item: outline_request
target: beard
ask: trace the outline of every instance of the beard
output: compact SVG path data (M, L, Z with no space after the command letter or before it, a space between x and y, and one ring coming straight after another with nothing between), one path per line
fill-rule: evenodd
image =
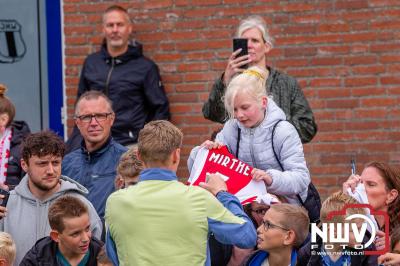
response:
M41 182L36 180L30 179L32 184L38 189L42 191L50 191L54 189L59 183L60 181L59 177L54 179L54 182L48 183Z

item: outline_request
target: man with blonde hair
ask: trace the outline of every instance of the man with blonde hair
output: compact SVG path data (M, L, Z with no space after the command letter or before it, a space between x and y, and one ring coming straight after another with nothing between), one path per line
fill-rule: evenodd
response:
M183 134L179 129L169 122L160 120L148 123L139 133L138 144L138 157L143 161L144 169L140 174L138 184L114 193L109 197L106 207L106 225L108 229L106 241L107 253L115 265L138 265L142 266L151 265L210 265L209 252L207 242L209 233L213 233L218 240L227 244L233 244L243 248L249 248L255 246L256 236L255 231L251 221L244 212L238 199L226 191L226 183L217 175L211 174L207 183L201 183L202 187L186 186L177 180L176 172L180 161L180 156Z
M0 265L3 266L12 266L14 262L16 255L16 247L11 235L5 232L0 232Z

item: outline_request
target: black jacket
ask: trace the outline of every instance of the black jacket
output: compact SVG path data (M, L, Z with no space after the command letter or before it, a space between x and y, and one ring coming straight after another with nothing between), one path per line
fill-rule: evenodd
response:
M313 113L300 87L295 78L279 72L271 67L266 66L270 73L266 82L266 86L267 94L272 94L274 102L284 111L287 120L293 124L297 130L301 139L302 143L306 143L310 142L317 132L317 127ZM216 80L212 88L207 101L203 106L203 114L205 118L215 122L224 123L228 118L226 114L224 105L222 98L225 92L225 86L222 80L223 76Z
M38 240L35 244L26 254L20 264L20 266L28 266L32 265L43 266L63 266L57 259L56 253L57 251L57 243L49 237L45 237ZM86 265L89 266L97 265L97 256L103 246L102 242L93 237L92 238L89 247L90 254L89 255L89 259Z
M19 184L20 180L22 179L25 174L21 167L20 161L21 157L21 148L22 142L26 136L30 134L30 130L28 124L23 121L13 121L11 125L12 132L12 136L10 146L10 155L8 163L6 182L10 189L14 189L15 186Z
M103 92L110 98L113 103L113 108L116 115L116 119L112 128L112 135L115 140L123 145L136 143L139 130L143 128L144 124L153 120L166 119L170 119L169 104L161 80L157 65L149 59L143 56L142 49L142 45L137 42L129 45L127 52L114 58L109 55L105 43L101 48L101 50L88 56L85 61L82 69L77 97L79 98L83 93L89 90L98 90Z

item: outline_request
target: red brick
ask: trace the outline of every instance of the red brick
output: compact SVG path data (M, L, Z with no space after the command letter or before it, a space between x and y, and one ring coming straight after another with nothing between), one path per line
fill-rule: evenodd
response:
M359 106L359 100L355 99L339 99L337 100L327 100L326 103L326 107L329 108L354 108Z
M361 55L363 56L351 56L344 58L344 64L349 65L360 65L373 64L377 62L377 57L375 56Z
M201 71L205 71L209 69L209 64L207 63L183 63L179 65L178 66L178 71L186 72Z
M290 12L306 11L310 11L314 10L314 6L312 4L300 3L290 3L290 2L285 5L284 3L282 7L283 9L283 11Z
M314 87L333 87L340 86L341 84L341 80L336 78L317 78L319 79L315 79L311 80L311 81L310 85Z
M345 23L336 23L334 24L322 24L318 26L318 32L322 32L324 33L329 32L327 33L338 32L346 32L350 31L350 25Z
M177 84L176 87L176 92L197 92L201 91L208 90L204 83L191 83L187 84Z
M393 55L381 56L380 58L380 62L383 63L387 63L400 62L400 54L397 54Z
M295 23L319 23L321 20L322 16L319 14L303 14L302 12L302 14L294 16L292 16L292 21Z
M345 1L337 1L335 5L335 8L338 9L359 9L366 8L368 7L368 3L366 1L360 0L347 0Z
M358 77L356 78L349 78L345 79L345 86L348 87L352 87L369 86L376 85L377 83L377 78L375 77Z
M154 56L154 60L161 62L164 62L177 61L182 59L182 55L179 53L175 53L171 54L157 54Z
M143 8L146 9L151 9L166 8L170 7L173 3L172 0L146 0L143 5Z
M400 77L396 75L397 76L389 76L381 77L380 80L381 84L386 85L395 85L400 84Z
M341 58L333 57L325 57L323 58L317 58L311 59L310 65L338 65L342 63L342 59Z
M360 75L367 74L377 74L385 72L385 67L382 65L376 65L372 66L357 66L352 68L352 72L355 74L362 74Z
M388 107L397 105L397 99L393 98L371 98L367 99L362 99L361 101L361 105L366 107L370 106L373 107L377 107L379 106L384 107Z
M354 96L366 96L381 95L385 94L385 89L380 87L370 88L372 87L354 87L352 88L351 89L351 94Z
M315 56L317 52L317 49L314 47L305 48L301 47L296 47L294 48L286 48L284 51L284 52L285 57L289 57L306 56Z
M349 53L350 49L350 47L348 46L320 46L322 47L318 47L318 54L323 55L341 54L345 54Z
M400 29L400 21L391 21L388 20L384 21L375 21L371 22L371 26L370 24L371 29L380 30Z

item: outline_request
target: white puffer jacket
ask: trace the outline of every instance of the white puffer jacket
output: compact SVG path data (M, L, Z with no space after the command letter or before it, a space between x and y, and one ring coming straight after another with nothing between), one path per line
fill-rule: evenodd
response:
M265 117L262 123L255 128L246 128L235 119L232 119L226 122L222 130L216 137L216 141L226 144L233 155L236 155L236 150L238 135L238 126L241 130L239 149L239 159L256 168L266 171L272 178L273 182L266 190L270 193L284 196L291 203L300 204L296 195L299 193L303 201L306 199L308 186L310 182L310 176L304 156L302 143L294 126L286 121L282 121L277 125L274 136L274 147L280 161L285 171L282 171L274 155L271 142L273 126L280 120L286 120L285 114L275 103L272 99L268 99L268 103ZM192 151L188 160L189 171L190 170L199 147L195 147Z

